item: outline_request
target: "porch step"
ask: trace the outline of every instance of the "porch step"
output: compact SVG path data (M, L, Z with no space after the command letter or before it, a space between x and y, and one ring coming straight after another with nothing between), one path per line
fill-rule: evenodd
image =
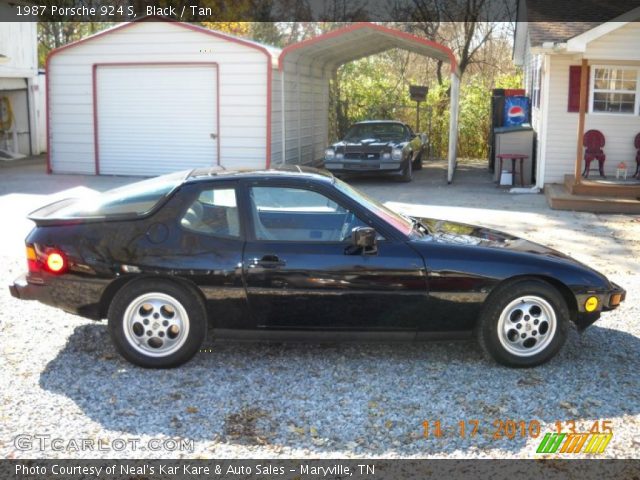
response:
M550 208L558 210L567 210L598 213L640 214L640 198L636 197L601 195L578 195L570 193L564 184L549 184L544 187L545 196Z
M582 179L579 185L574 185L574 175L565 175L564 180L564 185L569 193L580 195L589 195L600 196L621 197L636 198L640 197L640 181L631 179L624 181L621 179L616 181L615 177L611 178L603 179L596 177L588 179Z

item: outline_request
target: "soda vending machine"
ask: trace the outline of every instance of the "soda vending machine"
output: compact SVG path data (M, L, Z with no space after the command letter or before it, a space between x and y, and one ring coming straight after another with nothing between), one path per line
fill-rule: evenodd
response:
M528 97L519 95L517 96L504 96L504 122L502 126L508 127L511 126L519 126L526 123L530 123L530 106Z
M500 153L525 153L528 157L524 165L525 184L529 184L535 182L535 133L531 127L531 116L530 99L524 95L525 91L521 89L494 89L492 93L492 100L491 104L492 120L489 142L489 170L494 173L494 180L498 183L502 172L497 172L495 166L495 156Z

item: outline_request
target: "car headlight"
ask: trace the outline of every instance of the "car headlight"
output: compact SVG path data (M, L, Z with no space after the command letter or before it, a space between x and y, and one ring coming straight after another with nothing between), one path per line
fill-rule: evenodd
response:
M337 161L338 160L343 160L344 158L344 154L342 153L336 153L335 157Z
M325 160L333 160L335 157L335 150L330 148L326 150L325 151Z
M382 157L383 160L389 160L391 157L391 153L389 152L383 152Z
M396 148L394 148L391 153L391 156L393 160L401 160L403 155L402 149Z

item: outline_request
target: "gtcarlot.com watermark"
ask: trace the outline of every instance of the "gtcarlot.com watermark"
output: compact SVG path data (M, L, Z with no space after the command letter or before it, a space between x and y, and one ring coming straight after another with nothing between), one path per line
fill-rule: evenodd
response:
M176 451L193 452L195 448L194 440L188 439L154 438L147 440L143 440L139 438L65 438L57 437L47 434L20 434L15 436L13 442L16 449L22 451L45 451L49 450L63 452L102 451L112 451L116 452L127 451L167 451L172 452Z

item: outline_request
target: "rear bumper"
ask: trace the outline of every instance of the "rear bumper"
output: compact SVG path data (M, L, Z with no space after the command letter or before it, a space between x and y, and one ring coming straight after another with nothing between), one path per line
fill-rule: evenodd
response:
M72 279L65 280L58 278L53 282L49 282L45 279L39 278L30 279L26 274L15 279L13 283L9 285L9 291L13 297L22 300L35 300L47 305L58 308L70 313L82 316L86 318L97 320L101 318L99 306L101 296L107 284L105 281L93 281L89 280L79 281Z
M27 280L26 275L22 275L14 280L13 284L9 285L10 294L14 297L23 300L35 300L40 301L43 303L50 303L51 299L48 288L44 285L29 283Z

